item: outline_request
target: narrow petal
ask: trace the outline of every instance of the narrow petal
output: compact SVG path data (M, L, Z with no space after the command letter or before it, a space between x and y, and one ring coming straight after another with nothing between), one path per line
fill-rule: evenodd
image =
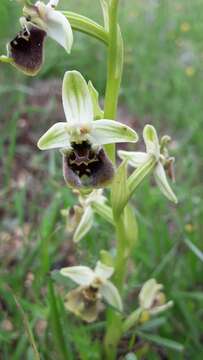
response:
M137 142L138 138L138 136L134 130L129 127L128 126L116 121L112 120L102 119L103 120L98 120L93 123L93 128L91 133L92 141L97 144L99 145L103 145L112 143L133 142Z
M73 241L76 243L80 241L89 231L91 228L93 224L93 212L90 206L88 206L85 210L83 216L82 216L79 224L78 225L76 230L74 234Z
M155 168L154 173L155 180L161 191L168 199L175 203L179 202L178 201L176 196L172 190L168 182L165 171L162 164L159 161Z
M107 302L109 304L114 307L120 311L124 310L123 309L122 301L119 293L117 289L112 282L108 281L103 285L101 286L100 291L101 294Z
M68 277L76 283L83 286L89 286L94 278L94 273L89 267L83 266L74 266L72 267L62 268L60 271L60 273L64 276Z
M133 152L121 150L117 152L119 156L122 160L127 160L127 161L131 166L136 168L142 165L148 161L151 155L147 153L141 152Z
M65 73L63 81L62 96L63 104L66 120L73 123L76 122L87 123L93 120L93 107L91 98L86 81L79 72L75 71L69 71Z
M70 147L70 138L67 129L67 123L63 122L60 122L53 125L39 140L37 146L42 150L57 148L66 148Z
M72 29L68 20L67 19L61 12L54 10L54 8L50 6L46 6L46 27L47 35L57 42L69 53L70 53L73 41L73 34Z
M154 155L158 161L160 154L160 147L158 138L157 133L155 129L152 125L146 125L144 128L143 133L143 137L146 145L147 153L150 153Z
M105 280L109 279L112 275L114 271L114 268L112 267L110 267L102 263L103 262L98 261L95 268L95 275L99 277L105 281Z

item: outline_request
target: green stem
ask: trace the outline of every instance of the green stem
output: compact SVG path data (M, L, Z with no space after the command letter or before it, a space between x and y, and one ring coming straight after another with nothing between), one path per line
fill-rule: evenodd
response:
M119 0L111 0L109 7L109 41L108 52L107 75L107 80L105 96L104 118L109 119L115 119L117 115L117 111L118 99L120 88L123 69L123 42L122 37L118 23L118 8ZM108 360L114 360L116 357L118 344L122 334L122 315L110 308L107 313L107 327L104 341L105 351L105 358ZM122 217L121 217L115 223L117 239L117 253L115 267L115 275L114 279L115 285L117 285L119 290L122 290L124 277L124 249L123 247L125 234ZM106 145L106 151L111 159L115 164L115 145Z
M109 42L108 53L107 76L107 80L105 96L104 117L107 119L115 119L117 115L117 109L118 99L120 88L123 69L123 41L120 29L118 25L118 6L119 0L112 0L109 9ZM106 146L107 152L112 161L115 162L115 145L111 145Z
M115 269L114 282L120 293L122 294L123 287L125 276L125 267L126 263L125 248L126 244L125 243L125 229L123 216L120 216L118 220L117 220L115 224L116 228L117 244L117 249L115 263Z
M71 26L73 29L91 36L99 40L108 46L108 34L102 26L98 24L94 21L86 17L73 12L65 11L61 12L66 16L69 21Z
M105 339L105 348L106 356L107 360L114 360L116 357L118 344L122 335L123 331L122 319L122 315L112 309L109 309L107 315L107 329ZM123 216L122 216L115 222L117 241L117 252L115 262L115 268L114 283L117 287L121 295L122 293L125 276L126 259L125 254L125 230Z

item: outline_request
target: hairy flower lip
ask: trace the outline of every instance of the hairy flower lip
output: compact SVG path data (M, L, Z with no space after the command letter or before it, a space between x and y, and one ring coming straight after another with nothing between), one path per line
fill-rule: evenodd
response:
M122 311L123 307L121 298L118 290L113 283L109 280L113 274L114 268L106 265L98 261L94 270L86 266L76 266L64 268L63 267L60 271L61 274L69 278L80 286L74 289L68 293L67 298L68 301L65 304L66 308L82 318L86 318L93 321L97 318L98 312L97 304L98 306L103 298L107 303L115 307L118 311ZM89 305L92 312L89 314L88 309ZM91 315L89 319L88 315Z
M23 72L28 75L34 76L38 73L43 63L43 45L46 35L45 31L40 29L32 24L28 24L28 26L23 28L7 46L8 56L13 59L12 63L15 67L20 69Z
M71 186L78 188L90 187L98 188L105 187L112 179L114 175L114 168L112 163L107 157L103 149L99 146L97 150L92 150L91 146L88 142L84 142L81 144L75 144L72 151L67 151L63 156L63 170L65 181ZM87 178L83 179L85 175Z

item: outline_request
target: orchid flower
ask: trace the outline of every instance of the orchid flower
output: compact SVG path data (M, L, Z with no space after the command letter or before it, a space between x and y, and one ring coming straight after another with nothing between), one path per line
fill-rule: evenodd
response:
M145 142L146 148L146 152L137 152L121 150L117 152L122 160L127 160L129 164L133 167L138 168L142 166L152 159L154 159L154 176L155 180L161 191L167 198L177 204L177 199L168 182L165 169L172 175L171 167L174 160L174 158L168 156L168 153L166 149L166 144L171 139L167 136L164 136L159 144L157 133L154 127L150 125L145 125L143 132L143 137Z
M12 41L7 46L7 56L1 56L0 61L9 63L26 74L32 76L36 75L39 71L43 62L43 46L46 35L53 39L57 42L69 53L71 49L73 40L73 35L71 27L66 17L61 12L56 10L55 8L58 4L59 0L51 0L46 4L41 1L37 1L34 5L30 5L25 0L25 5L23 9L23 17L20 18L20 22L22 29Z
M163 285L157 283L155 279L150 279L146 281L142 287L138 296L139 303L139 307L130 314L125 320L123 324L123 331L125 332L136 325L139 322L143 323L149 320L151 316L153 316L163 312L173 306L173 301L166 302L166 298L163 292Z
M164 311L171 307L173 305L173 301L170 301L166 302L165 295L161 290L163 289L163 285L162 284L158 284L155 279L150 279L144 284L139 294L139 303L142 310L142 311L146 311L149 315L155 315Z
M100 188L108 185L112 179L114 174L114 167L102 147L103 145L124 142L136 142L138 137L135 131L127 126L119 122L107 119L94 120L94 112L93 103L89 88L85 80L79 72L75 71L69 71L65 73L62 90L62 97L64 110L66 118L66 122L59 122L52 126L38 141L38 146L41 150L57 148L62 149L63 156L64 178L69 185L75 188Z
M76 266L64 268L63 267L60 271L61 274L69 278L79 285L79 287L69 292L66 297L65 302L65 307L76 315L88 322L94 321L97 317L102 308L101 304L103 299L110 305L114 307L119 311L123 311L122 302L121 298L117 289L111 281L108 279L113 275L114 269L98 261L94 270L88 267L84 266Z
M69 232L74 232L73 239L75 243L79 242L90 230L93 225L94 221L94 210L93 206L95 203L102 206L107 200L102 194L103 190L101 189L96 189L91 192L88 196L79 196L79 205L76 205L66 210L66 209L62 210L62 215L67 216L68 218L67 228Z

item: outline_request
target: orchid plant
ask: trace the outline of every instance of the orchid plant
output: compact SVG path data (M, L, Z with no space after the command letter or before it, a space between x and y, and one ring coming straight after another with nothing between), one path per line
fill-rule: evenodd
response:
M123 67L123 43L121 30L118 23L118 14L119 0L100 0L104 21L104 26L73 12L57 10L58 0L51 0L46 4L40 0L33 4L29 0L24 0L20 20L21 30L7 46L7 54L0 57L1 62L9 63L27 75L36 75L40 70L43 63L43 48L44 40L48 35L64 48L70 54L73 40L73 30L81 31L107 45L107 76L104 109L100 108L98 94L91 81L87 82L78 71L66 71L62 82L62 101L66 120L52 125L40 138L37 144L40 150L59 149L62 156L64 180L78 197L78 203L71 208L63 209L62 213L67 219L67 226L72 235L77 252L77 243L84 238L94 224L96 213L111 224L116 234L116 245L114 251L101 250L95 269L80 265L62 268L60 274L76 283L78 287L69 291L64 298L65 309L88 323L97 320L101 312L106 311L106 331L104 335L104 343L105 359L110 360L116 359L120 339L140 323L171 307L172 301L166 302L165 296L162 290L163 286L154 279L148 280L142 287L138 297L138 307L129 313L124 303L123 294L128 268L128 262L135 245L137 233L137 224L130 200L145 177L153 172L155 180L161 191L170 201L177 203L177 199L167 179L167 173L173 181L173 166L174 158L169 156L167 147L171 138L165 136L159 141L155 128L149 124L144 127L143 136L147 152L119 150L118 157L123 161L117 167L115 143L135 143L139 140L136 131L125 124L116 120L119 93ZM128 165L135 169L128 175ZM106 196L103 192L107 187Z

